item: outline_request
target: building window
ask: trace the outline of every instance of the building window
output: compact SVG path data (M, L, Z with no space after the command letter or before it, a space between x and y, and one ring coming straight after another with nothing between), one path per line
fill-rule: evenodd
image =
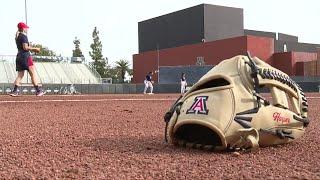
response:
M284 43L283 50L283 52L287 52L287 45L288 44Z

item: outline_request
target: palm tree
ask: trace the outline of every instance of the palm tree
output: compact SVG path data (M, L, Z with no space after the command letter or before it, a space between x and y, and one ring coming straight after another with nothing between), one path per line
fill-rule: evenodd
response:
M121 82L124 83L125 74L128 70L129 72L129 67L130 63L126 60L121 59L121 60L114 62L116 63L116 67L117 71L120 75L121 79Z

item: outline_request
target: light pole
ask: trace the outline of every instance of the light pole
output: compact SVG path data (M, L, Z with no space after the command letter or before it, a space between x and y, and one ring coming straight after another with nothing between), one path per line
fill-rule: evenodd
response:
M27 15L27 0L25 0L25 22L28 26L27 18L28 20ZM27 79L27 85L29 82L28 81L29 75L28 77L28 72L26 77Z
M27 0L25 0L25 18L26 24L28 24L27 19L28 21L27 14Z
M159 49L159 45L157 42L157 74L158 72L157 80L159 85L159 79L160 81L159 75L160 77L159 66L160 56Z

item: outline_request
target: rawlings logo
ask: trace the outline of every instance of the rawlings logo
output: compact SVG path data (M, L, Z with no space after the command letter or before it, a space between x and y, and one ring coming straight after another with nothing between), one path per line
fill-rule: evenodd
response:
M194 101L194 102L191 107L187 110L186 114L202 114L207 115L209 110L207 108L206 101L208 100L208 96L197 96Z
M279 122L283 124L289 124L290 122L290 118L285 117L281 116L281 113L275 112L273 115L273 117L274 121Z

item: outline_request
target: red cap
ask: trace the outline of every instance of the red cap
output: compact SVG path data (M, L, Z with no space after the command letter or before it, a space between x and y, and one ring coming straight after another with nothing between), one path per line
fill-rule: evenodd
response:
M17 27L19 28L17 29L22 29L29 28L25 23L21 22L19 23L18 23Z

